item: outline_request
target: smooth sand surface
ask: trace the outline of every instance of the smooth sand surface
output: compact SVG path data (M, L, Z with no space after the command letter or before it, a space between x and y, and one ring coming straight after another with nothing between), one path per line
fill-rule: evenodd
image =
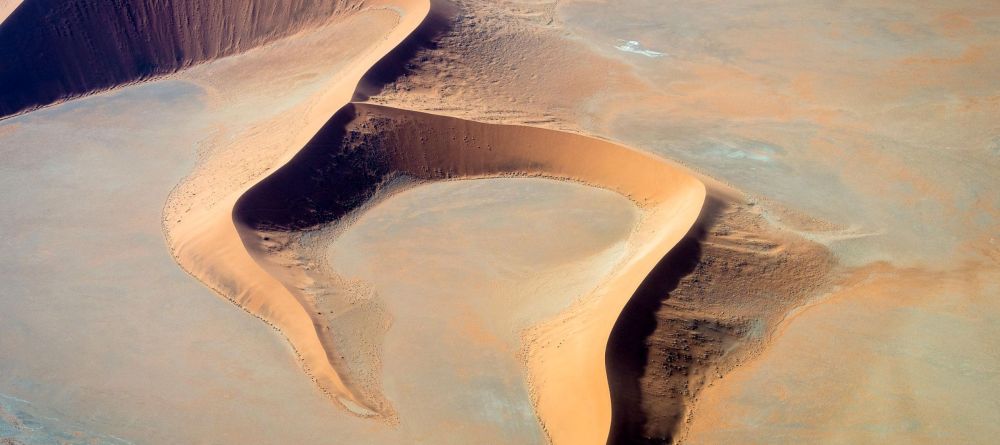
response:
M275 231L302 230L323 223L338 223L375 193L375 186L401 173L421 180L435 180L500 176L539 176L576 181L612 190L633 200L646 211L630 242L625 262L586 299L527 333L526 365L539 418L552 442L606 441L611 419L611 405L604 356L610 334L621 310L656 263L687 233L699 215L706 192L703 183L677 166L620 145L581 136L533 127L484 124L447 117L367 104L353 104L337 114L318 135L287 164L242 196L233 213L248 249L257 261L291 291L297 303L316 315L310 325L322 344L326 325L321 311L303 289L311 282L280 256L275 256ZM344 369L342 356L329 350L331 368ZM342 372L338 376L348 382L352 378ZM356 393L353 400L363 399Z
M975 271L938 271L896 270L884 264L861 270L849 279L858 285L835 293L821 304L807 308L789 323L760 360L732 373L719 385L705 391L687 440L688 444L740 443L991 443L1000 432L997 402L1000 398L1000 378L994 365L1000 358L993 344L1000 332L997 303L987 295L997 295L1000 275Z
M636 79L588 98L581 120L592 123L584 128L677 159L748 192L761 195L854 231L829 246L850 266L885 260L903 266L931 263L942 254L966 257L968 243L996 227L996 178L987 171L996 168L998 85L981 74L1000 69L997 23L1000 7L995 2L967 1L950 4L912 4L887 1L847 5L829 10L807 3L778 5L764 0L735 5L637 0L625 3L570 2L560 7L560 16L585 44L619 61ZM667 53L666 57L652 58L616 50L616 39L637 40L649 48Z
M7 253L0 261L1 292L0 359L0 436L26 444L83 443L304 443L323 441L340 433L346 426L330 419L338 413L301 373L282 338L217 297L179 269L163 246L160 218L163 201L180 176L193 166L198 135L206 132L203 96L197 86L168 80L76 101L0 123L0 189L5 197L0 225Z
M170 244L179 263L193 275L220 294L281 330L288 337L304 367L321 389L339 403L360 414L372 414L350 391L333 368L305 310L283 286L257 264L246 251L230 215L237 199L252 183L253 179L288 160L318 129L335 110L350 99L358 82L367 69L409 35L427 14L428 4L414 1L409 10L375 8L376 13L388 12L402 14L381 40L360 39L345 47L357 49L348 63L314 95L300 102L297 108L285 112L286 119L291 118L294 123L280 129L285 133L269 136L281 140L273 149L275 158L249 159L251 175L229 179L228 183L210 190L215 199L191 202L179 201L189 197L175 192L167 207L184 207L183 215L176 215L168 208L164 221ZM249 146L257 129L252 129L250 135L227 143L231 146ZM240 174L245 172L231 170L226 173ZM203 171L196 171L195 175L209 175Z
M635 414L632 439L699 443L988 442L995 434L995 304L998 260L998 85L995 80L999 10L993 2L812 4L759 2L736 5L629 0L620 2L531 2L467 0L453 20L440 20L426 1L388 0L278 33L214 55L239 54L176 74L183 82L160 82L75 101L0 123L8 210L0 221L13 251L1 268L10 290L0 300L13 321L0 326L0 371L0 438L40 444L73 437L109 442L227 442L468 443L461 430L485 442L603 443L615 414ZM398 174L425 181L528 175L579 182L632 198L643 214L613 268L584 296L559 312L575 291L551 301L552 317L491 325L504 317L491 313L475 328L522 335L502 343L512 353L483 358L465 342L408 350L393 325L417 333L419 320L401 320L392 305L411 303L397 285L440 277L442 288L455 289L434 269L379 281L393 256L343 258L338 242L386 251L367 233L381 226L364 216L407 214L409 193L430 201L477 190L457 180L405 191ZM446 348L497 364L488 395L464 388L436 410L420 410L420 400L437 393L396 370L428 361L424 348L443 361ZM196 155L198 164L168 198L162 221L168 245L183 269L280 332L292 347L254 320L213 299L155 253L155 206ZM596 134L683 162L755 194L744 197L653 156L604 140L571 134ZM333 235L311 240L335 253L300 257L294 245L326 229ZM623 323L636 323L638 347L608 342ZM341 272L309 268L317 257L364 279L342 282ZM458 416L462 403L503 425ZM650 360L623 373L606 359ZM348 332L355 313L364 313L366 331ZM811 298L811 303L771 330L785 312ZM405 254L433 254L436 247L417 243ZM443 306L427 316L445 316L459 306ZM540 423L529 422L525 392ZM314 386L293 364L296 354ZM474 400L498 395L510 404ZM347 102L369 97L383 106ZM525 366L513 376L512 355ZM836 274L822 245L835 254ZM471 268L453 281L476 278ZM363 301L363 311L340 310Z
M453 437L476 437L488 443L543 443L545 439L536 418L519 355L523 330L553 316L592 291L624 257L626 241L640 215L632 202L612 192L563 181L539 179L487 179L431 183L394 195L364 213L327 248L331 267L347 280L369 287L388 318L389 327L380 346L384 392L397 414L400 428L417 438L448 427ZM342 316L339 323L350 323L350 319ZM457 424L454 419L469 419Z

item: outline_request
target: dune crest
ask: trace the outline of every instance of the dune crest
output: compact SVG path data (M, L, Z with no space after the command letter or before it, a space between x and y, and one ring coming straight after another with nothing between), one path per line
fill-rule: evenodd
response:
M308 296L294 290L305 286L294 272L267 257L274 241L270 233L304 230L336 222L363 206L381 186L398 174L426 181L505 176L536 176L575 181L612 190L634 200L646 213L632 238L625 263L586 301L529 336L525 359L539 418L553 443L577 443L604 442L611 420L611 402L604 360L605 348L619 313L656 263L682 238L697 218L705 198L705 187L698 179L664 160L607 141L533 127L488 124L356 102L342 109L314 139L288 164L252 188L236 204L234 216L243 241L257 262L280 278L312 316L324 312L310 305ZM328 322L318 315L311 322L321 331Z
M238 199L253 183L236 188L218 200L193 202L187 205L169 201L166 209L187 207L182 218L170 210L164 219L164 228L174 257L183 268L221 295L282 332L290 341L304 369L324 392L341 405L359 415L374 416L378 414L358 400L333 367L305 309L284 286L258 264L248 253L241 240L240 229L233 222L232 212ZM297 128L288 128L288 152L277 159L274 165L257 165L264 173L283 164L295 154L295 147L301 148L334 111L350 100L358 83L369 67L407 38L428 14L429 3L415 0L410 2L377 3L370 5L371 9L390 9L400 16L399 23L381 40L376 42L362 55L357 63L349 66L309 104L304 115L295 116ZM172 196L170 201L189 200L192 196Z
M347 104L352 96L363 98L378 92L378 85L392 78L401 61L412 53L414 41L434 32L438 16L432 14L430 2L416 1L371 5L396 11L402 18L390 34L354 63L309 106L286 144L286 154L262 170L267 173L213 202L196 202L180 219L165 218L165 229L175 257L184 268L215 291L278 330L290 341L305 371L330 398L356 415L393 421L392 407L373 386L357 384L372 377L358 375L337 349L315 304L304 292L300 276L269 256L273 241L266 231L299 231L335 222L359 208L388 180L401 174L425 181L504 176L535 176L575 181L611 190L630 198L646 212L630 243L624 264L591 295L563 315L526 334L524 359L539 420L552 443L603 443L609 435L612 407L604 351L618 315L652 269L695 223L706 197L706 186L693 175L663 159L599 139L532 127L483 124L459 119L361 103Z

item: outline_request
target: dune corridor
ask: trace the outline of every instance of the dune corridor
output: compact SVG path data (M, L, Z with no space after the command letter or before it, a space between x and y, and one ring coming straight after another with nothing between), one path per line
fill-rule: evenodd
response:
M254 304L271 308L291 307L309 314L325 312L297 289L304 287L300 269L287 267L267 255L276 242L274 232L303 230L335 222L351 214L396 174L426 181L505 176L533 176L577 181L613 190L635 201L645 212L619 270L576 307L543 324L528 340L527 366L539 418L555 444L606 437L612 415L604 358L605 348L617 316L653 266L690 229L701 210L706 188L696 179L668 163L608 142L536 128L492 125L365 104L351 104L340 112L287 164L247 192L237 203L233 215L245 245L260 266L276 276L290 292L283 302L273 294ZM308 326L317 328L305 339L322 345L322 351L310 351L307 356L328 360L342 382L353 380L329 340L321 336L326 322L311 314ZM286 327L277 322L282 332L301 332L305 327ZM384 414L377 403L368 402L364 409ZM350 399L359 402L367 398L352 391ZM293 334L288 336L294 345L304 341ZM614 173L622 169L630 173L625 177ZM567 376L565 366L576 371Z
M302 256L316 280L306 291L323 307L335 309L326 318L334 337L341 336L339 352L360 350L359 358L378 356L376 378L402 429L415 432L450 427L454 435L508 443L539 443L545 440L533 408L522 356L524 330L561 312L590 293L619 263L640 212L630 201L612 192L563 181L534 178L500 178L433 182L414 186L380 200L348 226L303 234L304 244L316 247ZM368 374L365 360L349 360L347 369L354 375ZM455 424L456 417L474 419L467 424ZM324 261L330 267L311 267Z
M582 136L523 126L500 126L362 103L347 104L324 123L322 114L350 96L374 94L413 48L408 31L418 40L434 34L442 21L429 3L415 2L407 10L387 9L401 14L402 20L378 46L385 58L375 63L378 52L368 52L370 71L360 62L333 80L332 87L303 97L307 118L293 113L300 108L279 109L274 116L295 125L282 131L307 142L299 149L287 140L273 142L275 155L253 169L274 169L255 183L227 176L222 167L200 167L170 196L164 220L168 241L180 265L214 290L283 333L290 342L304 369L330 398L355 415L397 423L391 400L381 395L381 383L372 359L349 361L344 345L359 341L335 335L311 296L303 292L313 280L304 267L274 252L287 240L285 235L352 218L383 185L400 175L424 181L512 176L541 177L574 181L615 191L636 203L645 212L620 266L586 298L558 316L526 331L524 357L533 405L546 436L555 443L605 442L613 413L603 355L617 316L646 274L688 230L699 215L706 188L699 180L668 162L616 144ZM262 143L254 133L226 142L221 154ZM195 187L205 181L229 183L228 194L214 190L204 199ZM248 63L275 51L269 47L240 57ZM564 374L568 366L586 372ZM206 67L228 64L226 59Z
M1000 353L1000 175L1000 82L987 73L1000 72L1000 4L987 0L945 2L584 0L0 0L0 261L0 445L181 443L675 445L750 443L988 443L1000 433Z

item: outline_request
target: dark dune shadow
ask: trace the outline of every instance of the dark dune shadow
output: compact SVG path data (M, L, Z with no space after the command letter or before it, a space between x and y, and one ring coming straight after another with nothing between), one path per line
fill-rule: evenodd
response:
M436 48L438 39L452 28L452 19L456 12L457 7L445 0L431 0L431 8L429 13L415 30L396 47L369 69L363 77L354 94L353 101L363 102L381 93L386 87L412 71L426 60L421 59L419 54L423 51Z
M678 286L682 278L694 272L702 257L702 243L706 237L707 229L727 204L709 195L696 223L685 236L654 268L633 295L619 317L612 331L606 351L606 364L612 401L612 421L608 443L617 445L634 444L671 444L677 427L671 428L671 434L665 434L660 437L648 437L647 425L651 421L643 408L644 391L640 385L640 378L648 371L650 348L648 340L655 332L659 323L657 314L662 304ZM683 421L684 400L678 400L667 414L678 424Z
M482 123L365 103L351 103L335 114L304 148L286 164L247 191L234 206L233 217L236 224L260 231L297 232L336 222L367 203L385 181L399 174L422 181L493 177L536 176L574 180L608 188L636 199L658 201L673 195L658 195L664 187L684 187L697 182L652 157L603 140L540 128ZM606 362L616 363L609 372L617 416L615 437L626 437L645 426L637 381L648 361L644 350L630 347L642 342L657 327L656 311L658 304L699 261L705 221L713 219L714 207L702 208L700 224L666 257L632 296L624 317L618 318L614 345L606 350ZM249 250L266 255L271 246L267 234L242 232L243 242Z
M308 26L319 24L338 14L356 8L357 2L344 0L244 0L237 2L226 0L25 0L0 26L0 119L67 99L175 72L196 64L239 53L289 35Z
M356 119L355 106L347 105L337 112L292 160L246 192L238 201L233 211L234 219L259 230L299 231L335 221L367 201L391 171L389 163L377 148L381 145L369 134L348 131L348 125Z
M382 150L387 142L370 132L349 131L347 126L357 118L355 106L349 103L337 112L289 163L255 186L240 198L234 210L234 219L260 230L300 231L336 221L368 200L393 171L390 161ZM353 101L362 102L382 92L384 88L407 74L419 64L418 55L422 50L435 48L438 38L449 30L456 7L446 0L432 0L430 12L412 33L366 72L355 91Z

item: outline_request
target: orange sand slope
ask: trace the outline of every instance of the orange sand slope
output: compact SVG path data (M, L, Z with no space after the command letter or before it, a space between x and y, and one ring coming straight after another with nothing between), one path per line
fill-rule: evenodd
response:
M458 119L365 104L352 104L340 112L291 162L248 191L236 204L235 219L243 240L258 264L276 276L285 277L287 306L309 305L309 298L296 290L303 287L292 274L268 259L269 238L258 231L296 231L338 221L365 203L379 187L397 174L424 180L440 180L497 176L540 176L576 181L613 190L634 200L646 210L625 264L583 304L538 329L529 340L528 365L540 419L554 443L604 442L610 423L610 398L604 364L605 345L620 311L650 270L692 226L704 202L705 188L697 179L663 160L614 144L586 137L530 127L482 124ZM333 358L341 355L326 349L335 369L342 367ZM324 325L320 317L312 317L309 327ZM318 333L310 334L322 344L331 344ZM320 313L313 307L305 308L308 314Z
M172 251L180 264L193 275L219 293L258 317L277 327L290 339L304 367L322 389L344 406L361 415L374 414L357 401L330 363L304 308L288 296L288 291L252 259L244 247L231 215L235 203L249 185L237 188L216 202L200 203L187 211L183 219L165 218L165 227ZM394 9L401 17L399 23L382 41L376 42L356 63L339 74L309 107L305 115L295 116L300 126L287 140L287 154L276 162L281 165L296 152L292 147L301 147L332 113L350 99L357 84L368 68L406 38L427 16L429 3L416 1Z
M338 219L363 203L384 180L401 173L426 180L507 175L535 175L578 181L620 192L647 210L626 264L585 303L550 324L539 328L531 340L528 361L539 417L555 443L604 442L610 423L611 407L604 361L605 346L617 315L649 271L690 228L700 211L706 190L702 183L684 171L660 159L609 142L542 129L489 125L362 104L351 105L339 112L324 126L327 117L352 96L366 69L429 21L430 3L410 2L392 8L402 16L396 28L327 88L300 119L298 130L286 142L287 155L281 156L273 173L262 181L237 188L225 198L190 208L181 220L164 219L171 245L179 264L221 294L278 329L291 341L307 373L336 401L359 416L385 417L385 407L355 390L329 338L324 337L307 298L297 291L296 282L270 262L259 229L299 230ZM338 174L320 179L344 182L321 208L282 208L298 191L277 186L299 167L297 161L324 151L344 152L326 164L309 162L311 169L327 168ZM339 144L336 135L345 133L345 124L369 145ZM378 83L379 69L369 72L364 86ZM302 139L317 134L308 145ZM296 146L306 148L296 156Z
M383 186L399 177L426 181L489 177L534 176L578 182L610 190L629 198L645 212L627 245L624 261L590 293L560 315L522 332L524 350L517 357L525 366L533 404L545 433L556 443L602 442L609 434L613 408L619 418L635 401L613 402L610 385L624 378L608 370L609 339L621 312L645 281L662 279L649 275L683 236L691 237L694 221L705 214L706 182L662 159L598 139L532 127L487 124L390 107L346 102L374 96L406 66L417 46L444 30L449 9L426 2L379 2L333 14L328 22L252 50L250 44L183 60L184 67L237 52L241 54L190 68L177 76L202 86L213 109L234 129L218 128L219 136L210 136L197 170L174 190L164 212L164 228L173 254L182 267L228 299L280 330L291 342L305 370L328 396L356 415L395 422L393 404L381 392L377 367L355 366L343 348L351 327L335 329L321 315L326 308L306 291L312 278L280 253L285 236L328 225L342 230L371 204L395 191ZM666 385L686 395L669 399L670 411L682 416L700 385L679 380ZM275 38L307 24L294 14L271 23L283 30L267 37ZM715 199L729 202L722 187L712 185ZM287 89L260 83L276 79L295 87ZM261 102L276 111L246 112ZM89 92L102 86L85 82L80 91ZM133 74L127 73L115 82L128 82ZM689 371L693 377L703 372L693 366ZM161 57L156 51L140 56ZM89 23L87 14L75 18ZM133 55L124 44L123 55Z
M445 374L408 375L409 368L358 361L353 341L372 348L403 343L427 358L426 343L397 334L391 342L326 314L353 303L350 285L334 272L329 294L317 295L316 272L306 258L377 212L365 213L401 188L415 183L473 178L538 177L585 184L626 196L643 212L619 255L568 309L512 325L489 320L515 334L502 350L526 377L520 401L518 422L490 416L515 430L526 422L541 441L534 414L553 443L676 441L696 443L908 440L988 442L996 430L994 354L989 351L997 308L987 296L997 294L997 191L990 173L1000 153L993 110L999 110L997 83L980 74L994 68L998 9L989 1L917 6L888 2L826 9L807 4L742 4L488 0L259 0L37 0L0 0L0 90L0 119L77 97L169 75L186 84L158 89L164 98L192 88L205 109L180 135L200 142L196 170L174 189L163 210L163 230L177 263L212 289L287 337L306 373L345 413L319 425L344 431L345 441L414 442L436 428L447 439L515 443L451 430L452 424L486 423L464 411L437 411L420 403ZM665 154L763 196L734 198L729 190L661 159L576 131L604 136ZM152 149L138 128L163 122L110 122L115 147ZM62 156L68 139L84 142L90 132L44 130L56 137L39 142ZM46 174L71 169L95 182L115 184L89 175L98 169L65 156ZM392 385L407 377L432 388L405 400ZM17 135L21 117L38 124L57 113L15 117L1 133ZM101 226L48 212L54 227ZM13 207L20 226L34 228L34 213ZM794 312L805 300L829 293L833 298ZM12 302L48 289L33 287L7 297ZM10 164L34 158L17 146ZM438 416L435 423L410 415L417 409ZM17 258L10 277L34 264ZM20 252L36 252L31 240L20 240ZM773 340L774 348L737 370ZM468 370L480 363L462 356ZM44 341L16 345L26 351Z

